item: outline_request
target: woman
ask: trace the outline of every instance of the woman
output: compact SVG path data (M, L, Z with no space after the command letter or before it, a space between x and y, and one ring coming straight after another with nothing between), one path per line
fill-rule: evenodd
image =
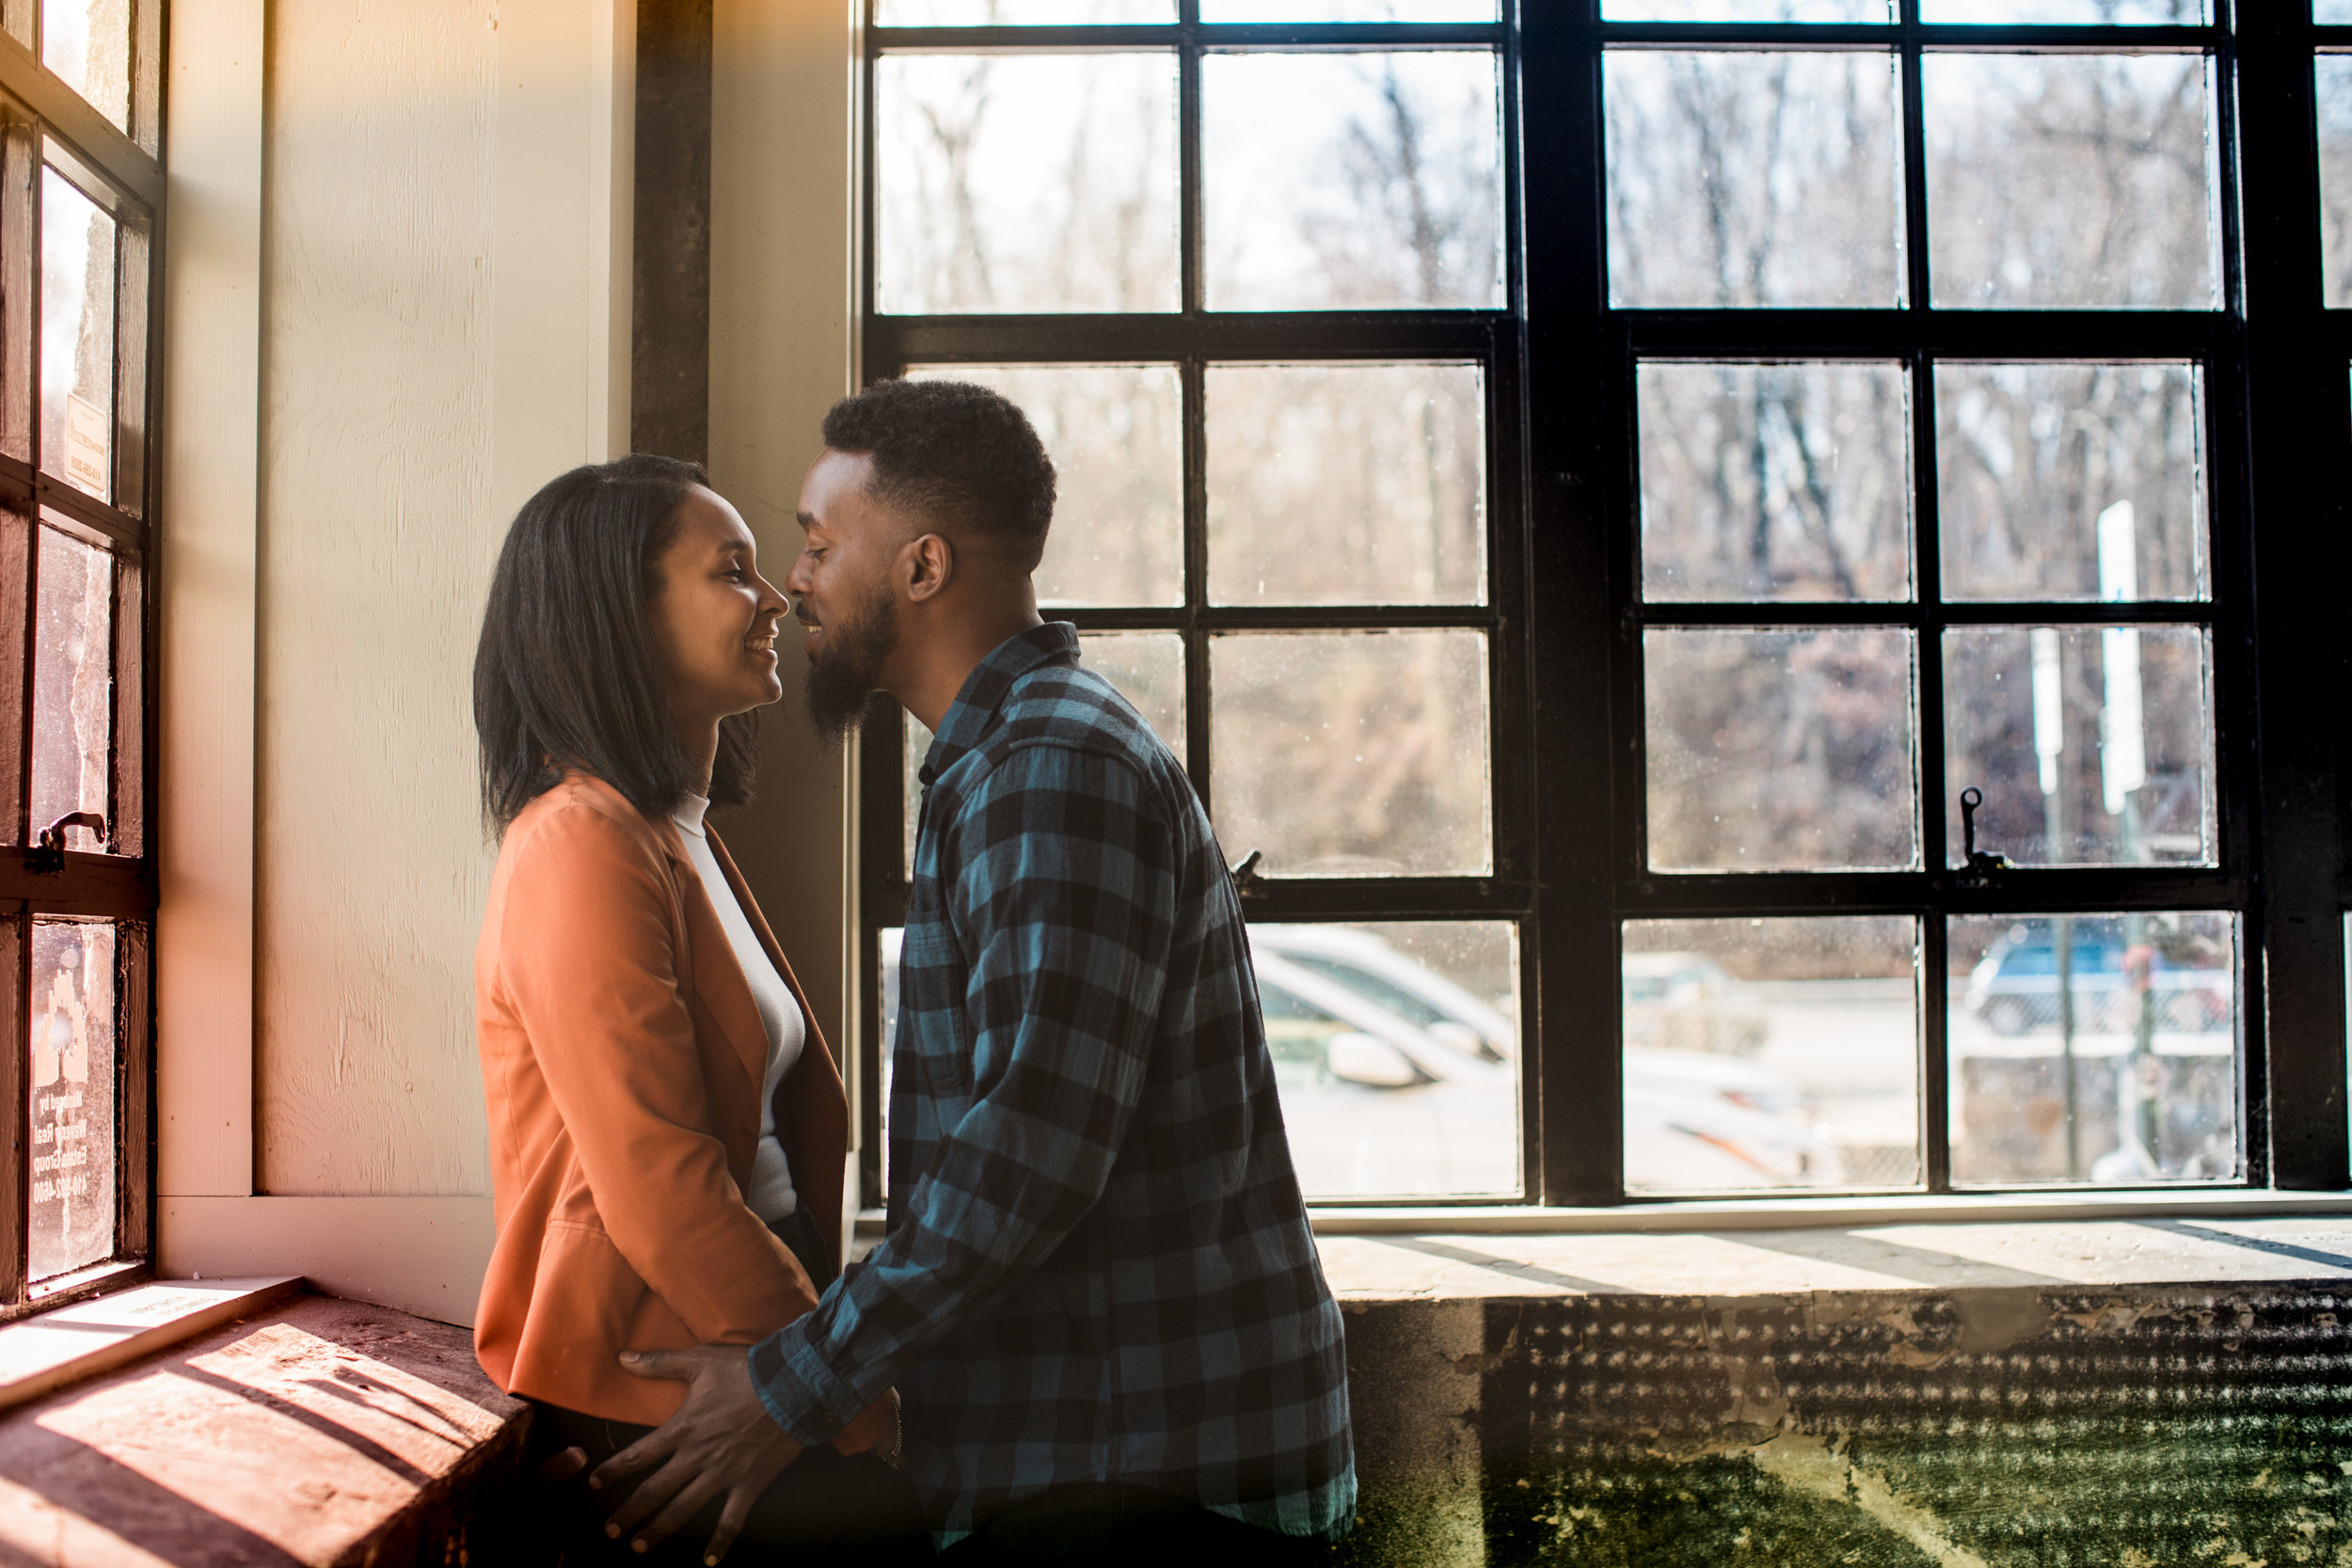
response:
M546 485L516 515L496 568L474 668L474 699L486 807L502 838L476 960L478 1034L492 1143L498 1235L477 1317L477 1354L501 1387L534 1402L533 1449L594 1465L673 1413L683 1386L631 1377L616 1360L621 1351L753 1342L803 1314L836 1273L847 1119L842 1080L782 954L704 811L748 800L755 764L751 712L781 697L775 635L788 604L757 572L753 535L693 464L635 455L573 470ZM927 1544L903 1479L867 1449L895 1453L895 1399L884 1399L835 1441L790 1466L762 1498L742 1541L792 1549L792 1560L878 1562ZM644 1561L588 1529L588 1549ZM707 1540L710 1519L683 1537Z

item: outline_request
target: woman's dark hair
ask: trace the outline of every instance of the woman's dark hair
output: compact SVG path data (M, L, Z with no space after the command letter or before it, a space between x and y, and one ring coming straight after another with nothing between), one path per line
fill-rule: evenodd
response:
M636 454L571 470L544 485L516 515L494 571L474 665L473 694L485 812L501 832L529 803L576 768L607 782L650 818L668 815L699 782L673 722L666 674L647 625L646 606L659 588L658 561L677 533L678 510L691 487L708 483L700 465L660 456ZM708 796L715 805L739 805L750 800L756 771L756 721L748 713L723 720Z

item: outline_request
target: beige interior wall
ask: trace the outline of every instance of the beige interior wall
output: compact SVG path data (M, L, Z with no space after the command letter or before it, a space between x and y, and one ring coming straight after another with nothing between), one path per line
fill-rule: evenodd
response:
M854 386L851 298L853 0L716 0L714 51L710 464L714 483L738 505L755 532L766 574L778 580L801 546L795 505L803 473L822 446L817 431L826 407ZM718 822L784 945L837 1055L850 1065L849 933L848 756L820 754L803 713L796 628L786 654L787 699L763 716L762 781L756 803Z
M471 1033L470 957L491 858L476 815L468 676L482 596L507 518L546 478L627 444L632 0L179 0L174 8L172 341L165 371L176 457L163 574L166 802L168 807L159 950L160 1267L166 1274L300 1271L336 1291L464 1322L488 1243L485 1132ZM850 3L720 0L713 286L713 468L777 562L798 546L792 502L824 406L849 386ZM730 829L833 1036L844 1017L845 761L818 759L796 718L778 716L761 806Z
M627 409L627 75L635 18L626 0L282 0L270 7L262 285L255 1012L256 1191L280 1195L463 1195L487 1192L485 1139L472 1036L471 955L492 856L476 804L469 679L483 595L506 519L534 487L568 466L611 455Z

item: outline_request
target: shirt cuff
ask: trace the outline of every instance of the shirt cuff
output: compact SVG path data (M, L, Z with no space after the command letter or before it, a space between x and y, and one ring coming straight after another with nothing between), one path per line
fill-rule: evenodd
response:
M752 1345L746 1354L754 1387L771 1419L804 1449L825 1446L862 1407L850 1403L855 1395L818 1360L801 1333L804 1319ZM835 1415L836 1410L847 1408L848 1415Z

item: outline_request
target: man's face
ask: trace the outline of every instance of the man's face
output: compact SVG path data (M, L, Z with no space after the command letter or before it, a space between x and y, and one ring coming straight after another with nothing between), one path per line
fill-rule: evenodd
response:
M885 667L899 643L892 570L905 531L899 520L871 498L872 456L827 450L808 472L800 499L798 518L804 531L804 546L784 582L796 602L795 616L806 629L803 646L808 661L804 688L812 722L822 741L834 744L861 722L869 694L882 687Z

